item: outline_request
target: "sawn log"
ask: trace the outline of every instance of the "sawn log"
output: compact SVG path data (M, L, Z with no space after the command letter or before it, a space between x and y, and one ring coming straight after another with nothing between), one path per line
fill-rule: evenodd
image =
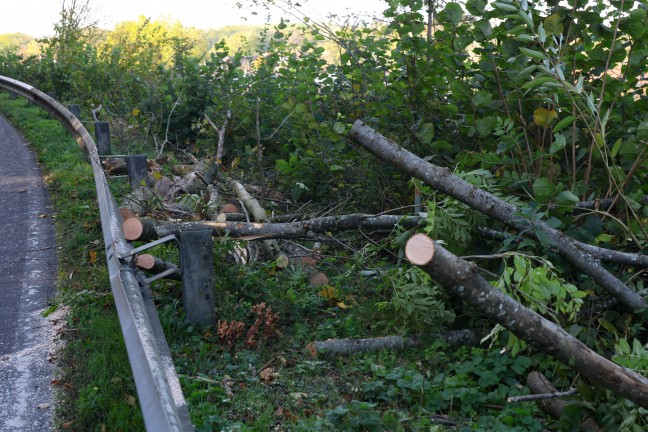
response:
M422 269L458 297L539 350L565 363L592 381L644 407L648 407L648 379L601 356L557 325L515 301L490 284L478 274L475 266L453 255L424 234L416 234L406 243L405 254L409 261Z

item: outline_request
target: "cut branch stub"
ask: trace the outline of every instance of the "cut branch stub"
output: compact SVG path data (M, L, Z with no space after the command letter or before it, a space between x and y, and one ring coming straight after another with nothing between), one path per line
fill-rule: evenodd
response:
M559 326L517 302L490 284L476 272L476 267L452 254L431 239L422 240L423 233L411 237L406 246L406 255L412 257L419 267L448 289L455 295L539 350L567 364L592 381L644 407L648 407L648 379L628 369L622 367L599 355Z
M405 252L407 259L414 265L420 266L428 264L434 258L434 241L424 234L416 234L410 238L406 245Z

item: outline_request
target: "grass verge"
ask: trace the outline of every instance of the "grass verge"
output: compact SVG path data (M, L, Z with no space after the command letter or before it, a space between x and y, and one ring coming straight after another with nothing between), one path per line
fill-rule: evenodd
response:
M127 431L145 429L136 397L136 390L110 288L105 258L92 171L75 141L59 122L52 119L40 108L29 106L24 99L10 99L8 94L0 91L0 110L32 145L37 154L55 211L55 217L59 255L58 293L55 306L68 306L70 311L62 337L65 341L65 347L59 356L58 375L54 383L58 387L56 421L57 427L71 431Z

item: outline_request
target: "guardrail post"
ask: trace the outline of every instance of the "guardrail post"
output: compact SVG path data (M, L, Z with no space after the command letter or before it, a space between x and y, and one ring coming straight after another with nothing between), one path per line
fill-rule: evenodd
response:
M95 130L95 137L97 142L97 146L99 155L109 155L112 153L111 148L109 122L94 122Z
M79 121L81 120L80 105L78 104L71 104L69 105L68 106L68 110L75 115L75 116Z
M12 99L17 99L18 95L15 92L11 91L9 93L9 98Z
M129 155L126 159L129 182L132 189L136 189L140 185L141 181L145 179L148 175L147 164L147 156L142 154L137 154L135 155Z
M200 230L181 231L177 236L180 246L180 257L183 297L183 303L187 318L191 324L206 325L215 325L215 298L213 288L214 283L213 268L213 252L212 233L211 229Z

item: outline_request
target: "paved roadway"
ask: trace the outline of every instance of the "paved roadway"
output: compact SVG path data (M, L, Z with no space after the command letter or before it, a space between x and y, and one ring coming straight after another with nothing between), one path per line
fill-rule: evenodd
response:
M52 390L51 386L53 366L50 361L54 329L50 320L41 316L56 291L57 262L51 204L34 156L20 135L0 115L0 432L25 431L46 431L51 428L52 406Z

